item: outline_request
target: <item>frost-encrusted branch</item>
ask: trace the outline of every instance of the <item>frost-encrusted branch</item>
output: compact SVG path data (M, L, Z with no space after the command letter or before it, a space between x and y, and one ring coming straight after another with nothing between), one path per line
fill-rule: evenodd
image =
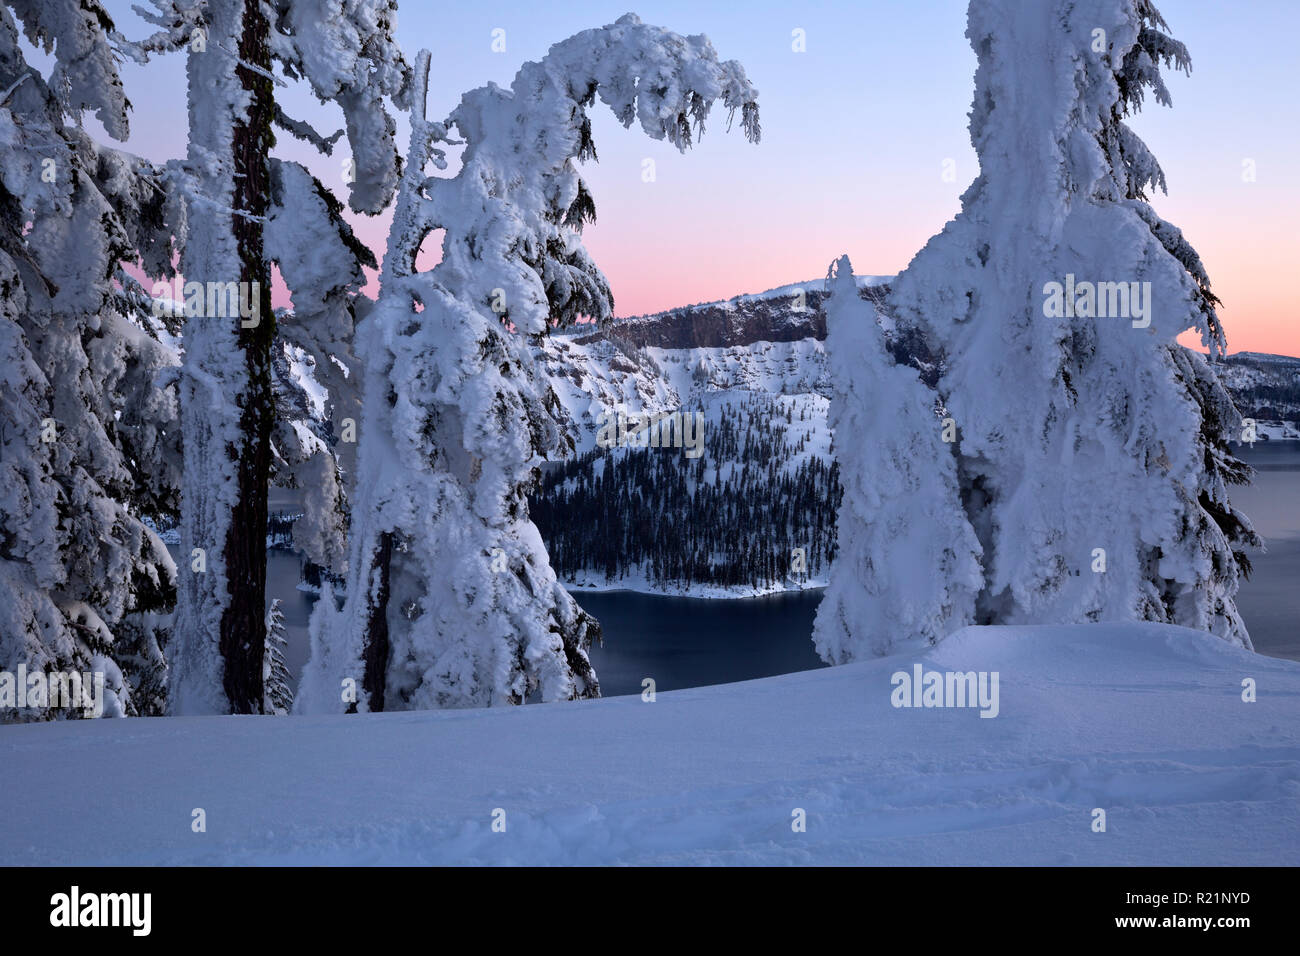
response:
M508 90L492 85L468 92L448 119L468 143L461 173L453 180L435 180L429 186L438 218L424 224L428 229L447 228L446 266L438 273L460 299L487 304L495 288L505 291L505 320L531 335L587 317L603 323L613 316L613 303L608 284L580 241L581 226L595 219L596 204L577 171L576 161L596 156L587 109L598 97L626 127L637 121L647 136L668 141L683 151L690 147L714 104L720 101L733 116L739 110L742 128L750 142L760 139L758 94L737 61L721 61L705 36L684 37L626 15L611 25L585 31L552 46L541 61L525 63ZM520 249L520 256L501 268L480 261L479 247L495 250ZM463 237L473 234L487 240L476 244Z
M354 297L364 281L363 266L377 267L373 253L357 239L342 215L342 204L301 164L272 160L272 203L265 231L266 257L277 265L290 293L294 310L277 314L278 352L296 351L313 366L316 382L326 390L322 411L327 427L311 440L293 416L280 415L275 441L284 459L285 480L305 489L303 498L304 516L294 524L294 543L313 562L341 574L345 567L346 493L341 471L354 480L352 445L338 442L338 431L345 420L359 420L361 367L352 349L355 327Z
M1136 43L1127 51L1120 68L1116 72L1125 113L1135 112L1141 108L1145 89L1150 87L1159 105L1172 106L1172 98L1161 73L1161 66L1172 67L1189 75L1192 67L1190 56L1185 46L1151 25L1144 25L1139 32Z
M23 73L0 94L0 106L6 104L13 93L25 82L31 77L32 73Z
M305 79L320 101L337 103L342 108L356 173L350 184L350 205L355 211L376 214L389 204L398 180L395 123L384 102L387 96L400 108L408 106L410 93L410 68L395 40L397 0L263 0L271 13L270 49L275 59L282 64L286 76Z
M125 140L130 132L127 114L129 106L119 74L113 48L108 40L115 27L99 0L7 0L20 22L27 40L53 56L55 65L48 79L48 87L69 115L75 116L83 110L91 110L113 139Z
M151 10L134 3L131 8L139 17L159 29L153 34L141 41L132 41L115 29L110 34L117 49L137 63L146 64L153 53L174 52L194 43L196 38L206 25L206 0L150 0L155 10Z
M279 127L298 139L312 145L325 155L332 155L335 143L344 135L345 131L341 128L328 137L324 137L307 122L294 119L286 114L278 102L275 106L274 123Z
M270 71L248 61L240 57L237 52L230 49L219 42L214 42L213 47L225 53L233 59L239 67L269 80L275 85L282 88L287 88L288 84L283 80Z
M346 131L356 169L349 186L351 207L357 211L375 215L390 203L398 177L394 139L396 126L384 100L387 96L401 109L409 103L409 68L395 39L396 0L260 0L271 22L267 42L274 61L280 64L286 77L305 80L320 101L337 103L344 111ZM271 80L278 88L287 86L285 80L261 66L239 59L236 51L207 34L208 0L150 0L157 13L136 5L135 12L159 30L143 40L133 42L114 29L112 34L117 50L143 64L152 54L193 49L196 41L235 58L241 67ZM323 149L321 143L332 143L338 138L309 136L306 125L290 120L281 127ZM81 0L58 0L61 4Z
M1199 254L1185 238L1181 230L1159 217L1147 203L1140 201L1129 201L1126 205L1134 210L1147 224L1163 248L1179 262L1195 284L1197 308L1201 316L1197 329L1206 348L1213 359L1227 355L1226 335L1216 310L1223 302L1212 292L1210 279Z

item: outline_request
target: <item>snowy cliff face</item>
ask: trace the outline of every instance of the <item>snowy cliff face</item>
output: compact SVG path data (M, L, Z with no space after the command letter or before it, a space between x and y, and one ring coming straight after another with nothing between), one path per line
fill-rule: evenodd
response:
M674 349L744 346L760 341L775 342L797 341L805 338L826 339L826 322L822 305L827 296L825 279L780 286L761 293L740 295L725 300L682 307L651 315L629 318L618 322L614 327L578 339L583 342L609 337L632 346L653 346ZM888 277L857 276L860 294L878 308L884 307L889 289Z
M692 305L621 320L601 331L576 330L547 337L538 355L572 420L578 450L594 448L596 426L594 417L600 410L620 402L649 411L673 409L700 392L741 390L797 397L803 394L831 395L824 348L826 333L823 280L814 280L706 304ZM1277 433L1295 434L1300 423L1300 358L1240 351L1212 364L1214 372L1244 417L1275 423ZM891 277L858 277L862 297L874 305L894 361L917 368L927 385L935 385L942 363L915 325L898 323L888 299ZM806 290L806 311L798 311L794 290Z
M600 331L578 329L544 339L537 356L570 418L571 436L579 453L594 449L600 412L624 406L629 412L669 412L699 405L714 393L749 392L792 397L829 397L831 390L823 345L826 335L823 279L617 321ZM929 385L937 378L938 362L914 327L899 327L887 312L888 279L858 276L859 295L878 310L887 345L897 362L914 366Z
M1300 438L1300 358L1242 351L1229 357L1215 368L1219 380L1231 394L1241 414L1257 423L1256 431L1265 440L1280 438Z

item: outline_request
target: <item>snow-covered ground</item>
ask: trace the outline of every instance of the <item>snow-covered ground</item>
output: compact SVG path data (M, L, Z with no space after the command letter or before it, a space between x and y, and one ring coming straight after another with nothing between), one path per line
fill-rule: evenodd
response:
M1252 655L1194 631L1158 625L963 629L920 658L898 657L738 684L660 694L652 704L636 697L507 709L316 718L227 717L88 721L0 727L0 763L7 777L0 805L0 864L214 863L305 864L487 863L1300 864L1300 664ZM989 720L974 709L894 708L890 676L916 662L926 669L998 672L999 714ZM1256 681L1258 702L1242 702L1242 680ZM1094 807L1106 810L1106 833L1092 832ZM206 833L191 831L195 807L206 812ZM796 808L806 812L806 833L791 829ZM505 832L493 832L493 810L504 811Z

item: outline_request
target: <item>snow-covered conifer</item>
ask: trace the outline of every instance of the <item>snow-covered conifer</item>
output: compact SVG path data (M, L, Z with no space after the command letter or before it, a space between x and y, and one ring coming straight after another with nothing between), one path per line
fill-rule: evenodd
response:
M1057 0L1028 4L1007 0L971 0L967 33L978 58L970 137L980 157L980 175L962 197L962 212L921 250L895 284L892 301L902 315L926 323L946 358L939 392L956 425L963 502L984 549L984 579L976 620L1012 624L1134 619L1164 621L1205 629L1248 647L1249 639L1233 606L1242 544L1254 538L1247 521L1229 505L1225 485L1245 475L1225 444L1238 416L1214 385L1212 369L1174 343L1180 332L1195 329L1214 353L1224 344L1206 274L1190 245L1146 204L1144 189L1165 184L1159 166L1123 119L1142 104L1144 90L1168 103L1161 69L1191 67L1185 48L1164 33L1164 22L1148 0Z
M268 611L266 625L267 640L264 661L263 683L265 695L263 713L285 716L291 712L293 700L292 679L286 662L287 636L280 599L274 598Z
M550 328L585 316L601 321L613 314L608 284L580 242L580 229L595 208L574 161L595 157L587 109L598 96L627 127L638 121L646 134L686 149L716 100L740 117L750 139L759 137L756 93L736 62L720 62L706 37L683 37L627 17L554 45L541 61L524 64L508 90L492 85L467 93L445 124L426 121L421 79L412 116L412 145L398 196L378 305L358 330L358 350L366 363L346 601L339 611L328 597L319 602L312 623L312 656L299 689L298 709L314 712L345 709L339 686L349 677L360 686L356 710L381 710L519 704L534 691L545 701L597 696L600 690L586 652L599 627L560 586L529 513L526 496L544 459L564 445L558 401L535 366L529 343ZM454 178L432 177L428 165L446 166L440 144L451 142L450 126L464 138L463 167ZM445 228L442 261L429 272L417 272L414 261L425 237ZM427 76L427 52L417 72Z
M826 310L826 351L834 391L829 413L843 494L836 521L837 553L814 627L814 643L823 659L835 664L933 643L973 620L975 599L981 586L980 547L960 505L954 458L944 442L933 391L922 383L915 368L897 364L888 352L871 303L860 298L847 255L834 264Z
M134 259L131 230L114 190L127 180L109 183L115 168L106 150L102 158L79 127L64 122L92 109L112 135L126 135L126 103L106 35L112 24L94 0L54 0L48 3L13 3L0 9L0 257L0 487L0 664L4 669L97 671L105 675L107 714L157 713L162 706L165 677L159 616L170 608L175 589L175 567L160 539L143 520L169 507L165 455L169 394L164 382L167 357L123 311L113 281L123 260ZM30 40L55 53L49 82L25 62L18 40L19 25ZM52 701L18 714L22 717L56 716ZM152 485L140 481L156 462L163 467Z

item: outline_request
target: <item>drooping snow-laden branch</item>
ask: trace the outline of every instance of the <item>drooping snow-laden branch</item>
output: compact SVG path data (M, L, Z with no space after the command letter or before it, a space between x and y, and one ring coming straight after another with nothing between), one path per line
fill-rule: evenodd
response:
M309 143L324 155L332 155L335 144L344 134L345 130L339 129L327 137L320 134L309 124L303 121L297 120L285 113L281 105L277 103L275 107L274 123L280 128L288 132L296 138Z
M614 306L608 284L580 242L582 225L595 217L594 204L578 172L576 161L596 157L588 109L598 97L627 128L636 122L650 138L666 140L685 152L700 133L713 106L720 102L731 118L739 111L744 134L755 143L760 135L757 93L739 62L720 61L706 36L684 37L645 23L630 13L608 27L584 31L551 47L544 59L523 65L508 91L492 84L467 93L446 123L460 131L467 144L461 173L452 180L434 180L427 184L434 214L425 226L448 229L437 279L460 299L480 305L505 300L503 318L522 332L533 334L586 317L601 322L611 318Z
M393 38L396 20L396 0L260 0L270 22L266 41L273 64L278 64L287 79L304 79L321 103L337 103L342 110L356 173L349 181L350 205L355 211L376 214L389 205L397 182L395 124L384 100L388 97L401 109L409 103L410 68ZM284 88L286 80L267 68L241 59L231 45L208 33L212 19L209 0L149 0L155 10L135 6L136 13L159 29L141 41L131 41L115 29L112 34L117 50L143 64L154 54L215 49L235 59L239 66ZM321 135L299 120L281 124L294 135L322 148L338 137Z

